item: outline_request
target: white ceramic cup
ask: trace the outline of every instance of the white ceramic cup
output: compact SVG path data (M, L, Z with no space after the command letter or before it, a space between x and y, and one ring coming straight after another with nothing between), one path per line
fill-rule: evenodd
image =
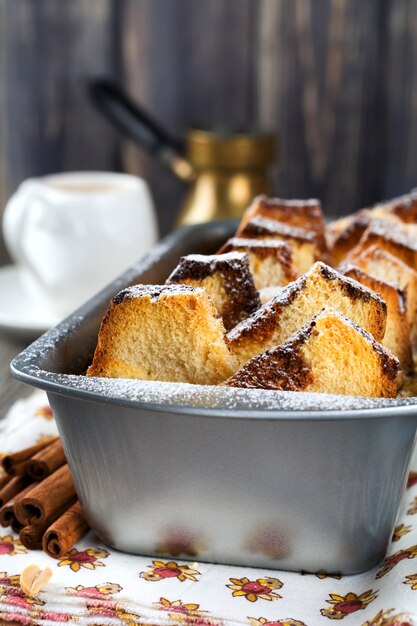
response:
M6 245L12 258L20 269L23 282L30 298L35 299L56 315L64 316L72 311L136 261L153 246L157 239L157 226L153 204L148 187L143 179L127 174L99 172L73 172L28 179L22 183L6 205L3 221L3 232Z

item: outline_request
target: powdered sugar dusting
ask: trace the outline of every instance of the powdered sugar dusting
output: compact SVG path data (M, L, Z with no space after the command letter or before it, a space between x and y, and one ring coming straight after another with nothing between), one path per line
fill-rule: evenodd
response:
M33 366L26 369L27 373L37 378L42 388L42 381L56 383L63 387L62 392L70 394L80 392L94 395L96 400L129 402L170 407L176 407L223 410L240 410L247 415L261 411L286 411L290 412L307 411L361 411L369 409L388 408L417 405L417 397L391 399L381 398L366 398L326 394L232 388L219 386L209 386L153 381L145 381L130 379L118 379L102 378L50 373Z

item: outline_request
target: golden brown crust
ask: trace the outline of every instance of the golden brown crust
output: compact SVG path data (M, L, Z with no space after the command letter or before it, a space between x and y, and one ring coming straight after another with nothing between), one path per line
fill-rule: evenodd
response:
M279 346L254 357L241 367L233 376L223 383L224 386L235 387L295 391L306 391L313 382L313 375L310 364L306 360L300 348L311 331L315 322L311 322L310 326L305 326L295 335Z
M384 220L374 219L371 222L358 243L349 253L346 258L346 262L355 262L357 257L365 250L371 246L375 245L398 257L404 262L415 270L417 270L417 239L406 229L410 226L388 222Z
M358 266L370 275L376 278L384 280L396 287L405 295L406 305L406 312L410 327L412 344L417 347L417 272L411 267L402 261L401 259L376 245L372 245L367 248L360 254L356 257L355 262Z
M263 258L270 256L274 256L275 257L286 265L289 271L291 268L291 248L285 241L277 240L267 240L233 237L226 241L216 254L220 255L234 251L244 251L248 249L254 249Z
M214 306L204 289L180 285L139 285L122 290L110 303L109 308L101 323L94 359L86 375L115 378L130 378L201 384L217 384L232 374L237 365L226 340L224 327L221 320L217 318Z
M384 336L387 312L386 304L377 294L349 278L343 276L333 269L321 262L316 262L308 273L282 289L278 295L228 333L231 348L241 363L285 340L298 328L328 303L344 312L367 328L380 341Z
M258 292L255 286L249 266L247 253L235 252L230 252L219 255L189 255L181 258L179 263L167 280L167 284L187 284L193 287L204 287L207 291L208 295L212 297L218 310L218 314L222 317L225 328L229 330L261 306ZM204 279L213 278L209 283Z
M333 393L340 393L340 385L348 390L350 382L353 395L361 395L368 385L373 394L388 397L395 397L397 390L396 380L399 366L398 360L381 346L369 333L338 312L331 309L325 308L282 344L253 358L243 365L233 376L223 383L225 386L293 391L315 391ZM351 342L345 340L345 345L339 347L350 361L350 367L355 366L356 358L362 356L370 368L375 370L364 385L358 376L354 381L347 378L353 372L345 371L346 364L331 344L334 340L333 329L344 326L344 339L351 337ZM324 344L328 349L327 354L321 353L323 341L320 349L314 345L315 337L328 333ZM323 360L328 371L326 389L323 388Z
M407 223L412 223L417 222L417 190L413 189L410 193L394 198L379 205L391 213L399 217L403 221Z
M298 273L303 273L307 271L315 261L321 257L321 253L317 241L317 236L315 232L296 227L260 216L257 216L252 219L250 219L240 234L241 238L277 240L283 240L290 244L293 250L293 262Z
M138 284L126 288L117 293L112 299L111 304L116 305L120 305L125 299L136 298L147 296L153 301L155 301L163 295L168 295L189 294L194 293L194 288L186 285L167 285L169 284L161 285L148 285Z
M327 250L327 246L325 236L325 225L320 201L316 199L293 199L271 198L265 195L260 195L255 198L252 203L243 216L237 232L238 236L242 233L248 221L257 216L262 216L274 220L285 223L291 226L298 227L316 232L318 245L322 254L326 254Z
M265 237L288 240L293 239L302 242L315 243L317 240L316 234L312 231L293 226L264 217L260 216L255 216L248 221L241 231L236 234L242 238L261 238Z
M351 278L372 290L383 298L387 305L387 322L386 331L382 343L391 352L399 359L402 371L408 374L413 372L413 361L410 337L410 329L407 317L405 301L403 292L394 286L383 281L372 277L360 268L351 264L342 264L338 269L343 275Z
M367 208L357 211L351 215L340 219L328 225L327 230L327 238L329 246L329 250L333 265L339 264L358 243L365 232L374 220L378 220L389 224L396 223L401 225L402 221L395 213L389 210L388 204L378 204L371 208Z
M348 225L337 234L334 237L329 247L333 263L337 265L343 260L346 255L360 240L363 234L366 230L371 220L370 216L365 212L361 212L356 214L350 221Z
M278 240L248 239L235 237L228 240L219 250L217 254L222 254L234 251L252 253L256 255L261 260L265 260L271 258L280 265L283 274L286 280L285 284L294 280L298 277L294 267L292 249L290 245L284 241Z

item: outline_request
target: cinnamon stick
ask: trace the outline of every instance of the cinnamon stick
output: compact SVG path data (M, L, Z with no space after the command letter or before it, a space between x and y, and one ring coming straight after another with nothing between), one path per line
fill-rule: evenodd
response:
M11 476L9 474L5 473L1 473L0 476L0 490L11 480Z
M31 481L28 476L18 476L10 479L6 485L0 490L0 507L1 507L14 497L26 487Z
M10 526L15 533L19 534L21 530L23 527L23 525L19 523L17 519L15 516L11 522Z
M64 451L60 439L57 439L54 443L34 455L27 463L26 471L34 480L42 480L51 474L57 469L67 462L66 461Z
M19 534L19 538L23 546L30 550L36 550L41 549L42 545L42 540L45 530L44 526L37 526L30 525L21 527Z
M14 507L17 501L18 501L28 493L35 485L32 483L18 493L14 496L0 508L0 526L7 527L11 526L15 519Z
M15 507L15 514L19 522L25 526L30 525L42 525L55 511L60 509L64 505L69 503L76 495L69 467L65 464L31 490L28 494L17 503Z
M25 548L33 550L42 548L42 540L45 533L53 524L55 522L77 501L74 497L69 503L63 504L60 508L55 510L41 525L26 525L20 530L19 535L20 540Z
M42 547L45 553L55 558L60 558L83 536L88 529L88 525L84 517L79 501L78 501L70 508L49 527L43 536Z
M55 441L59 438L55 437L53 439L49 439L42 442L23 449L13 453L11 453L3 457L2 462L3 469L10 475L15 476L20 476L26 474L26 466L29 459Z

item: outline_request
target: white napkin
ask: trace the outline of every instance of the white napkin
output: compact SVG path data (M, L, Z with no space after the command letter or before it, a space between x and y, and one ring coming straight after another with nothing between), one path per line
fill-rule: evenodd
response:
M417 626L417 474L411 474L396 531L385 561L373 570L354 576L336 577L190 562L177 557L167 558L134 556L115 551L102 544L91 531L60 560L52 559L40 551L27 551L13 532L0 528L0 620L48 626L67 622L85 625L190 624L205 626L245 624L251 626L324 626L331 620L346 620L346 626ZM35 392L31 397L16 404L0 424L0 453L6 453L34 443L41 437L57 433L44 393ZM36 598L27 598L20 589L19 575L26 566L35 563L42 569L48 566L54 571L52 578ZM412 467L417 468L417 456Z

